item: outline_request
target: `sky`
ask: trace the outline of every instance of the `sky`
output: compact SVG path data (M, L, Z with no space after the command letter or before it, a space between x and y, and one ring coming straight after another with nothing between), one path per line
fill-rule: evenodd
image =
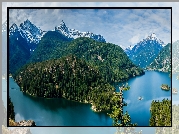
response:
M142 40L153 33L166 44L171 42L171 9L33 9L35 10L29 9L10 9L9 18L10 26L15 22L18 26L27 19L28 19L34 24L38 27L45 31L53 30L56 26L60 25L62 20L65 22L66 26L72 29L76 29L82 32L86 32L89 31L95 34L99 34L103 36L107 42L115 44L125 48L131 45L135 45Z
M22 22L27 19L39 27L44 30L50 30L54 29L55 25L60 24L62 17L64 21L69 28L73 28L82 31L88 31L92 32L96 34L101 34L105 38L107 42L111 42L126 47L132 45L141 40L147 36L151 34L151 32L155 32L158 38L165 42L165 43L170 42L170 31L171 33L170 24L170 15L169 11L145 11L145 12L140 10L136 11L131 11L127 10L118 12L113 11L113 15L110 15L112 11L108 12L103 10L97 11L99 12L93 11L87 15L82 12L77 12L70 15L70 11L65 14L58 14L62 11L57 10L55 11L31 11L26 12L20 11L14 11L14 15L12 16L12 20L19 25ZM16 7L14 6L31 7L35 6L44 7L64 7L62 6L71 7L75 6L106 7L161 7L172 7L172 42L179 40L178 34L179 32L179 2L116 2L80 2L76 2L72 3L68 2L15 2L2 2L2 24L7 20L7 7ZM76 128L75 127L71 128L66 127L56 128L52 128L42 127L40 128L31 128L31 132L34 134L39 133L50 134L62 133L69 134L74 133L80 134L84 133L87 134L91 132L95 134L103 133L106 134L113 134L117 131L115 127L104 128L100 127ZM143 130L144 134L154 134L154 128L140 128L140 127L136 130ZM175 101L176 104L179 104L178 101ZM103 16L99 14L103 12ZM74 19L70 19L71 16ZM108 20L105 18L110 18ZM45 15L48 14L49 16Z

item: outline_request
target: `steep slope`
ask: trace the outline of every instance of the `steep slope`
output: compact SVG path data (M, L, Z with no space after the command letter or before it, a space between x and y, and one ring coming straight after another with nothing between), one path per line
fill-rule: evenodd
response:
M141 67L142 68L144 68L148 66L152 61L153 63L153 61L159 53L163 47L162 45L164 45L164 44L161 40L156 37L155 33L152 34L145 39L144 39L138 43L134 47L130 48L127 48L125 51L128 56L133 62L135 64Z
M149 70L156 70L164 72L171 72L171 45L170 43L168 44L163 48L159 54L155 59L147 68Z
M110 83L113 82L119 82L124 81L130 78L131 77L135 77L133 76L144 74L143 70L138 67L132 63L123 50L120 46L112 44L113 43L104 43L95 41L92 39L86 37L82 37L76 39L71 42L70 42L69 46L66 50L67 54L73 54L80 58L82 58L89 62L91 64L98 67L103 77L106 81Z
M68 45L68 44L71 40L60 33L55 31L48 31L41 39L41 40L38 45L36 49L30 59L29 62L39 62L47 60L52 59L60 58L62 55L62 54L65 50L65 49Z
M121 47L118 46L110 43L107 43L99 42L87 37L80 37L76 39L69 42L66 39L66 42L61 42L60 38L58 37L59 38L54 37L54 39L49 39L47 38L51 35L48 34L57 34L54 30L53 32L47 33L41 40L39 45L31 59L31 62L40 62L46 60L53 59L57 59L63 56L67 56L70 54L72 54L76 56L85 60L92 65L97 67L105 80L110 83L113 82L117 82L124 81L132 77L139 75L144 74L143 70L133 64L127 56ZM61 36L60 32L58 36Z
M19 27L14 23L9 29L9 65L9 69L10 73L14 74L19 68L26 64L35 48L36 48L40 40L43 35L43 32L28 20L27 20L23 22L25 23L21 23Z
M18 32L18 28L16 24L13 24L10 28L11 31L14 31L14 33L9 36L9 62L8 60L9 64L9 73L13 73L12 74L21 67L26 64L26 63L30 56L29 46L27 45L27 41L21 36L19 30Z
M172 73L174 73L179 72L179 40L173 43L172 44Z
M91 103L95 106L97 111L100 110L109 110L111 107L110 99L112 98L113 93L115 89L110 85L104 81L98 69L90 65L85 61L78 58L73 55L71 55L55 60L50 60L42 62L34 63L24 66L17 74L14 78L20 87L22 91L31 95L40 97L55 98L64 98L81 102L86 102Z
M62 21L59 26L57 26L55 27L55 31L57 31L64 35L65 36L70 39L75 39L81 37L88 37L100 42L106 42L104 38L99 34L95 34L91 32L87 31L89 32L80 32L80 31L75 29L71 29L67 27L63 20Z
M33 24L27 19L27 20L20 24L20 26L18 26L15 24L12 25L9 30L9 35L11 36L17 33L17 32L21 34L18 36L20 36L26 40L28 47L29 45L29 50L32 51L34 50L41 39L42 35L43 37L44 32L39 28ZM17 26L14 26L15 25ZM13 26L15 27L12 27Z

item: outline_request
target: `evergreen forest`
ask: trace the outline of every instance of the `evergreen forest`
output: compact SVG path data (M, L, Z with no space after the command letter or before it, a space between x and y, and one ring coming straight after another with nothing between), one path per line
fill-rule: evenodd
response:
M172 120L171 116L171 112L172 108L171 104L171 100L165 99L163 99L162 102L157 101L155 100L156 101L153 100L151 104L150 110L151 114L150 122L150 126L170 126L172 125L171 118Z

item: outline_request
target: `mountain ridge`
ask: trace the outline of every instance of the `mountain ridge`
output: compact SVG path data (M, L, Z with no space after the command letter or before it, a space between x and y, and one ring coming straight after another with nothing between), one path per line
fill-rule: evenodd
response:
M68 38L75 39L81 37L88 37L100 42L106 42L102 35L98 34L94 34L94 33L87 31L89 32L80 32L79 30L73 29L68 28L63 20L62 21L59 26L57 26L55 27L55 31L57 31L61 33L67 37Z
M141 67L142 68L144 68L148 66L155 58L159 53L163 47L164 43L164 42L157 38L156 34L154 33L153 33L146 38L137 43L136 45L132 46L129 47L125 49L125 52L128 56L134 63L135 64Z
M170 43L165 46L163 48L160 52L159 54L154 60L147 68L149 70L155 70L165 72L171 72L171 45Z

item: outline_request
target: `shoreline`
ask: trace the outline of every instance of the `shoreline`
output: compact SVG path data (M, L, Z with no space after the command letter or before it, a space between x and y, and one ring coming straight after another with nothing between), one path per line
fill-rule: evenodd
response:
M46 100L51 99L64 99L64 100L78 103L87 104L91 105L90 109L94 112L99 112L110 111L108 110L96 110L96 106L91 102L88 102L86 99L84 102L80 101L70 100L62 97L58 98L52 98L40 97L28 94L28 93L21 91L19 91L29 96L35 98L37 98L48 99Z

